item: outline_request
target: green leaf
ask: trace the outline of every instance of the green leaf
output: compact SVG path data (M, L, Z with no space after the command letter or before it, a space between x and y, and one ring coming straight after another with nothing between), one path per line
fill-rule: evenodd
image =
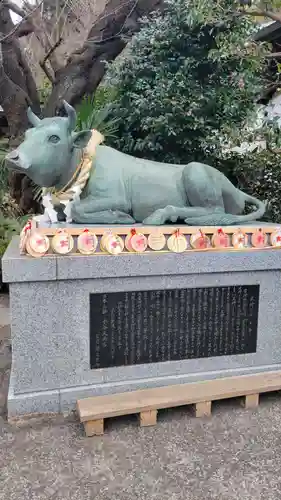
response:
M93 96L85 96L77 110L77 130L95 129L102 133L107 138L113 138L118 127L119 118L114 116L113 113L114 102L116 94L116 90L113 88L108 88L100 87Z

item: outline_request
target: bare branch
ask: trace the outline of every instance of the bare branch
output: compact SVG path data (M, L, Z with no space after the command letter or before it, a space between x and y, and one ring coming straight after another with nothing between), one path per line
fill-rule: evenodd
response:
M0 42L2 42L13 36L15 36L20 29L23 23L27 21L31 23L30 19L31 19L32 14L36 11L43 2L45 0L41 0L39 4L30 12L28 13L24 13L24 16L20 22L11 29L9 33L8 33L4 36L0 38ZM2 6L12 10L10 5L17 7L12 3L11 5L10 0L4 0L4 2Z
M4 0L3 4L8 8L15 13L21 17L24 18L28 15L27 12L23 11L25 10L21 8L17 5L11 1L9 0Z
M26 36L34 32L34 26L28 21L23 21L17 28L15 32L15 35L19 38Z
M281 56L281 52L274 52L276 53L271 53L266 55L266 58L269 59L280 58Z
M262 10L261 13L261 15L275 21L277 21L281 23L281 14L275 13L270 11L266 11Z
M110 10L109 12L105 11L105 13L98 17L91 27L91 31L93 31L96 26L100 24L104 21L106 22L109 18L111 19L119 14L119 12L126 8L126 7L131 5L132 1L133 0L128 0L123 3L114 9ZM103 35L99 35L99 39L90 37L89 36L85 44L96 43L94 44L104 41L101 37ZM132 9L132 13L133 11L137 5L138 1L138 0L134 4ZM125 24L128 19L128 15L127 14L124 24Z
M0 39L0 43L5 41L10 38L16 35L19 29L20 29L21 23L17 24L19 25L14 26L14 28L7 34L1 38Z
M260 10L253 11L255 10L243 10L239 11L239 14L242 15L249 15L255 17L266 17L274 21L280 22L281 24L281 12L280 14L273 12L265 10L260 9Z
M279 154L281 153L281 149L279 148L277 148L273 149L269 147L271 146L267 146L268 151L274 154Z
M137 6L138 2L138 0L135 0L135 1L131 9L128 13L121 28L118 33L117 33L110 37L99 40L88 39L86 42L88 44L93 42L97 45L100 44L100 45L104 44L109 41L113 40L119 37L123 34L124 29L128 20L133 13ZM112 12L108 15L112 16ZM137 23L135 23L135 26L137 26Z
M51 70L48 68L46 62L44 65L43 62L39 62L40 66L44 72L48 79L52 84L54 83L55 79L52 73L51 74Z
M0 69L3 65L3 56L2 45L0 42Z
M44 57L42 61L39 63L42 69L45 73L47 77L50 81L52 83L54 83L54 77L49 69L46 64L50 57L53 53L59 46L62 43L63 39L61 36L54 45L49 49L47 53Z
M163 9L166 0L107 0L102 11L97 17L88 34L88 37L81 49L75 50L69 58L66 65L55 73L55 82L53 86L52 92L44 111L45 116L54 116L58 103L63 99L75 106L85 93L93 93L96 89L105 74L106 68L106 62L111 62L120 54L125 47L129 38L141 27L140 19L144 16L158 9ZM120 35L128 32L128 36L126 40Z

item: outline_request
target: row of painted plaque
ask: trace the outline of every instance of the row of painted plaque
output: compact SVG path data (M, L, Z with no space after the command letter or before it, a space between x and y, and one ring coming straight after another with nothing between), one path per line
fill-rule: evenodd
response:
M77 251L84 255L93 255L99 247L99 250L116 256L125 250L129 252L139 253L143 253L148 249L155 251L160 251L167 249L172 252L180 253L190 249L199 250L233 248L239 249L272 247L281 247L281 230L277 229L268 236L262 229L254 230L251 235L238 228L231 236L222 229L224 228L218 228L211 237L207 235L201 230L190 235L182 234L180 230L176 230L173 234L166 237L160 229L156 229L147 236L135 229L131 229L128 233L125 239L111 231L106 231L100 239L100 243L96 234L86 228L77 238ZM58 230L51 240L49 237L36 231L31 231L31 226L27 225L22 232L20 245L22 253L27 253L32 256L37 257L43 256L50 250L57 254L66 255L74 251L75 244L73 236L65 229Z

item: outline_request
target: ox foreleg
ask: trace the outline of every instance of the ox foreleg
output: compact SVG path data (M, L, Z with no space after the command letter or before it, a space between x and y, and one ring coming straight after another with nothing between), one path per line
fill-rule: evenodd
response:
M84 212L78 215L77 213L72 214L72 218L73 222L77 223L96 224L134 224L135 220L129 215L123 212L119 211L108 210L106 211L97 212L91 213L92 212L86 213Z
M106 199L96 200L89 196L78 202L74 203L71 209L71 215L73 222L81 223L112 224L132 224L136 221L125 211L127 207L122 202L112 205L110 199Z

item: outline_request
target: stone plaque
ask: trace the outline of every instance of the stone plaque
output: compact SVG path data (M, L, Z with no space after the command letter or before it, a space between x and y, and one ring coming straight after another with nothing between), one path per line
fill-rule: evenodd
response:
M90 295L90 360L91 368L99 368L188 359L252 353L256 352L259 302L259 285L248 285L246 286L232 286L129 292L121 292Z

